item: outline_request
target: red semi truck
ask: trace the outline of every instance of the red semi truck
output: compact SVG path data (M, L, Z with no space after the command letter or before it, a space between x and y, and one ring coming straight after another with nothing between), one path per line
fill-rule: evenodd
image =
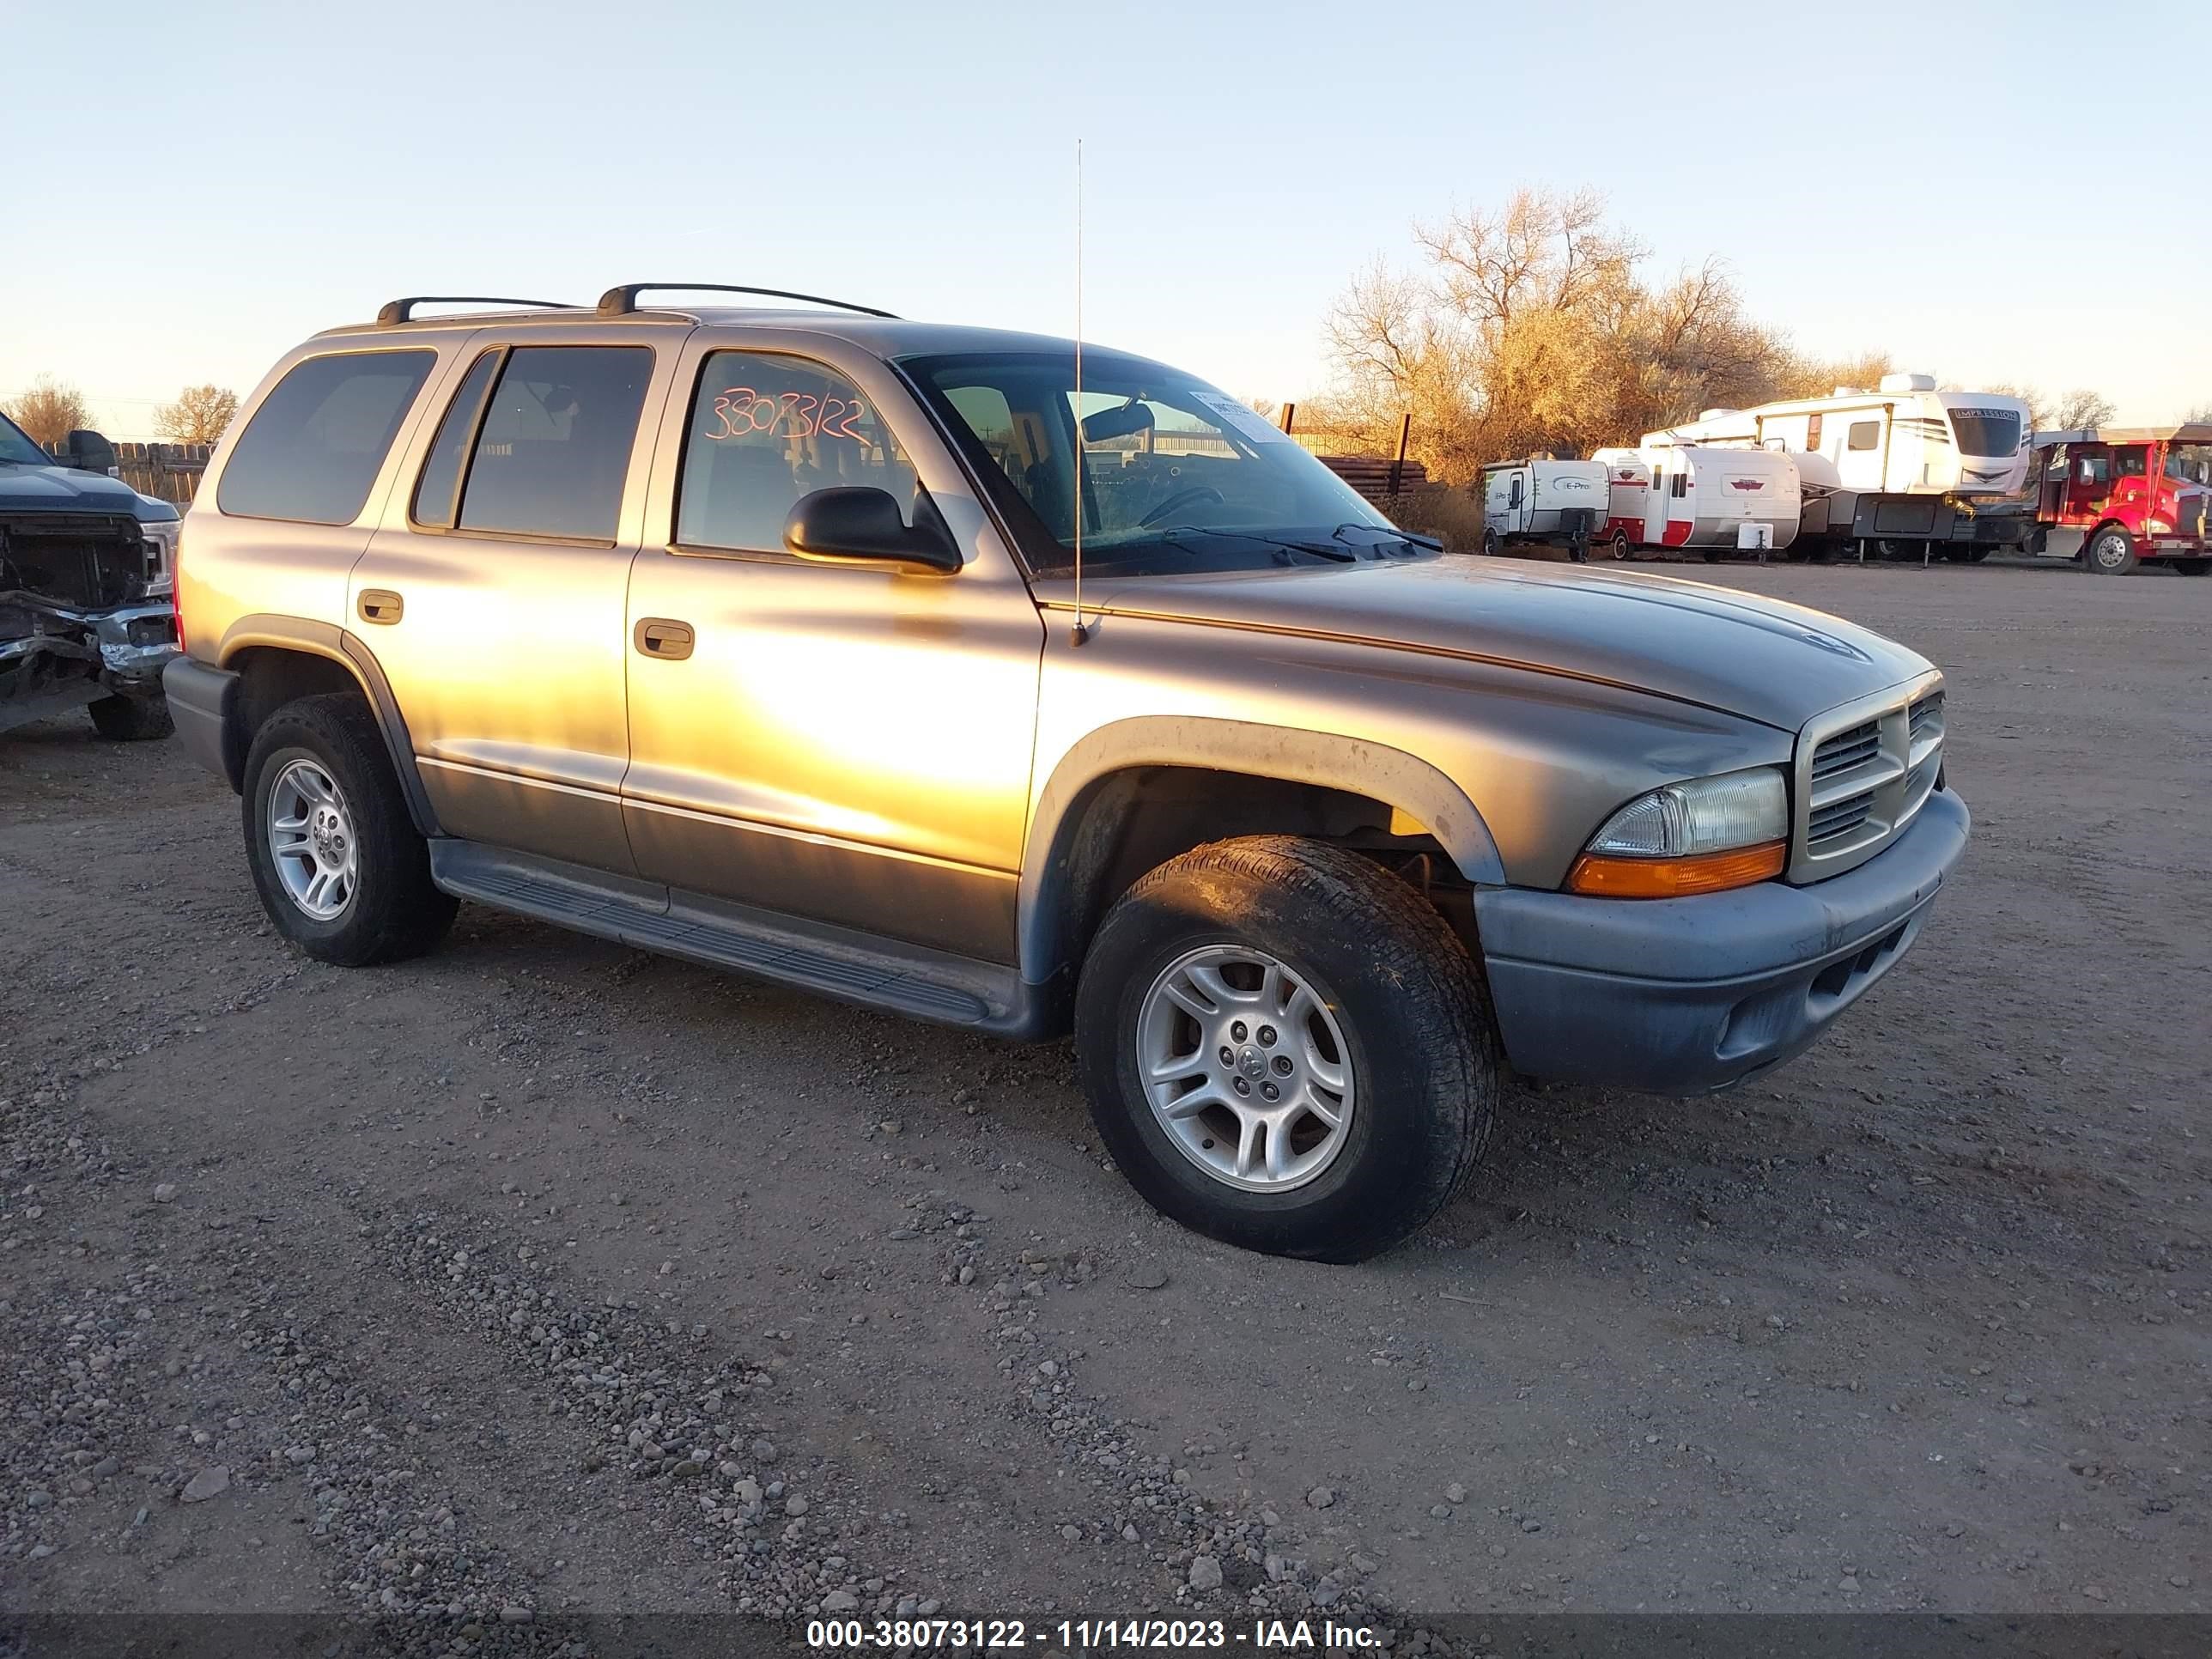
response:
M2185 574L2203 575L2212 566L2212 423L2195 422L2154 428L2091 428L2035 434L2036 550L2078 558L2094 574L2123 574L2144 562L2164 562Z

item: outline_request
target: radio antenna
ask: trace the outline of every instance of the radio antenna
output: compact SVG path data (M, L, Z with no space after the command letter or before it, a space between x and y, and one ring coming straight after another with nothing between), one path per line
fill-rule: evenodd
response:
M1076 140L1076 212L1073 441L1074 484L1073 573L1075 618L1071 633L1071 645L1080 647L1089 637L1084 617L1082 593L1083 544L1086 476L1082 425L1083 356L1083 148L1080 137Z

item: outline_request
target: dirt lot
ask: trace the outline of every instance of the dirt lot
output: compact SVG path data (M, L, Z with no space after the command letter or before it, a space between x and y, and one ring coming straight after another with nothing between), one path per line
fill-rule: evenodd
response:
M1099 1155L1061 1047L1029 1051L852 1011L470 908L440 953L400 968L349 974L292 956L260 918L243 867L235 799L169 744L111 747L72 720L0 740L0 1602L40 1609L404 1611L429 1640L610 1608L1129 1613L1144 1607L1377 1613L1406 1630L1442 1610L2204 1610L2212 1600L2212 1344L2207 1340L2212 890L2212 582L2013 568L1727 568L1695 573L1844 612L1916 644L1951 673L1951 774L1978 815L1975 843L1915 954L1810 1054L1745 1092L1691 1103L1563 1089L1519 1095L1474 1187L1411 1247L1350 1270L1241 1255L1156 1219Z

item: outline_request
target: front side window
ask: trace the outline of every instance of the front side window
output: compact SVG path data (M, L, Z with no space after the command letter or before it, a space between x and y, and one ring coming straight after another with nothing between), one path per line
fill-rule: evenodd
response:
M218 507L225 514L330 525L347 525L357 518L399 427L437 359L432 351L410 350L353 353L310 358L295 366L262 402L243 431L230 444L218 491Z
M2146 475L2148 465L2146 451L2141 448L2114 451L2112 476L2116 477L2140 477Z
M461 491L459 526L467 531L610 543L616 538L623 490L653 356L649 348L597 346L530 347L510 350L482 420Z
M1301 446L1243 404L1189 375L1115 353L1085 351L1079 395L1073 352L994 353L913 359L902 363L981 477L1035 572L1058 574L1071 568L1079 521L1086 573L1107 576L1420 556L1425 553Z
M1847 429L1846 441L1848 449L1854 451L1872 451L1879 447L1880 424L1878 421L1853 422Z
M845 375L815 362L779 354L726 350L708 356L692 402L678 506L677 542L688 547L775 553L784 552L783 526L798 501L818 489L843 486L882 488L895 498L906 521L913 523L918 486L915 468L877 409Z

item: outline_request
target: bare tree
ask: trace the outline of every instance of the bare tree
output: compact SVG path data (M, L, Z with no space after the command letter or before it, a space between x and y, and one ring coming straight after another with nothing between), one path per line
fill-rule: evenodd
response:
M75 386L43 373L24 391L4 405L5 414L41 446L51 450L73 429L88 428L93 423L90 406L82 392Z
M2078 388L2063 394L2051 412L2050 426L2061 430L2094 427L2111 422L2117 412L2117 406L2108 398L2093 390Z
M155 427L168 442L215 445L234 416L240 402L236 394L228 388L208 384L185 387L175 402L161 407L155 415Z

